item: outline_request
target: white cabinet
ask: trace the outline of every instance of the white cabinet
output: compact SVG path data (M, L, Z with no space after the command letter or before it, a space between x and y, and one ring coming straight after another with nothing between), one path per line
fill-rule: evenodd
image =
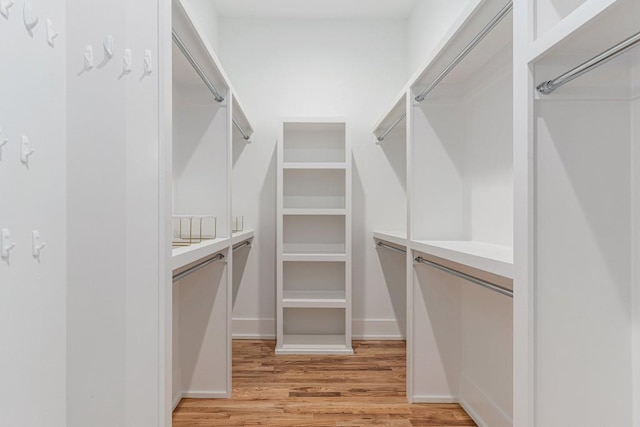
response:
M322 354L352 353L351 338L351 155L346 134L346 122L338 120L300 120L284 121L278 147L278 229L277 292L277 354L313 353Z

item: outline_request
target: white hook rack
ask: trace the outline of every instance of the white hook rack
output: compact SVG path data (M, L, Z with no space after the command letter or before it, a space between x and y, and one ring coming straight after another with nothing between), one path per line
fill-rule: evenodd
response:
M39 17L34 15L31 3L30 1L25 1L23 9L23 13L24 23L27 30L31 32L39 22Z
M15 243L11 240L10 231L9 229L3 228L0 233L0 257L4 259L9 259L11 250L15 247Z
M53 22L49 19L48 18L46 22L47 26L47 38L48 44L52 47L54 47L55 42L54 41L59 35L55 30Z
M29 165L29 157L36 152L34 148L33 150L30 146L29 140L27 136L26 135L22 135L21 140L21 160L24 165L28 167Z
M0 0L0 14L2 14L5 18L9 19L9 9L15 4L13 0Z
M39 231L37 230L33 230L32 233L32 243L33 257L39 259L41 251L45 248L46 244L42 242L41 236Z
M146 74L150 74L153 72L152 59L152 54L151 50L145 50L144 57L144 73Z
M87 45L83 53L83 60L84 68L85 70L89 70L93 68L94 66L94 61L93 48L91 45Z
M0 160L2 160L2 155L3 147L8 144L8 139L5 138L3 132L2 128L0 128Z
M110 59L113 57L114 53L114 39L112 35L107 35L104 40L103 43L104 50L108 58Z
M126 49L124 50L123 63L123 69L124 73L128 73L132 71L133 67L132 60L132 50L130 49Z

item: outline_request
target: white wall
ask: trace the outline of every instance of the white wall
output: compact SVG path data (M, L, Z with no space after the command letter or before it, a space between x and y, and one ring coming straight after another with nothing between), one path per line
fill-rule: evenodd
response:
M9 17L0 16L0 51L2 55L0 70L0 128L8 142L0 160L0 228L8 228L16 245L8 261L0 259L0 424L8 426L66 426L66 249L66 181L65 42L65 0L31 0L33 11L40 21L30 35L25 27L23 17L23 1L18 1L9 11ZM22 134L27 135L35 152L30 158L29 168L21 163L20 139ZM32 230L39 230L46 245L38 262L32 255ZM48 45L46 35L46 18L51 19L59 35L53 48Z
M408 71L410 75L416 72L419 67L423 66L429 55L439 44L447 32L461 13L473 4L477 3L477 0L418 0L408 20Z
M159 207L162 202L159 189L160 163L166 160L159 150L158 37L158 8L161 3L156 0L129 1L121 0L112 2L76 1L67 4L67 21L71 23L67 40L68 188L68 265L67 426L158 426L160 419L160 364L159 356L160 338L159 321L160 291L169 273L161 274L163 247ZM95 68L84 73L82 55L86 45L94 45ZM114 36L116 53L110 61L105 55L101 45L108 33ZM133 50L133 71L129 74L122 73L122 57L125 47ZM145 76L142 68L144 49L151 49L155 72Z
M374 144L372 128L406 81L406 23L402 21L245 20L241 19L222 19L220 24L220 58L243 102L248 116L256 130L253 144L246 147L237 157L234 168L234 215L245 215L245 228L252 227L256 229L256 237L242 281L235 293L234 334L256 335L260 333L273 335L275 326L276 138L278 127L283 117L310 116L344 116L349 124L348 136L353 146L354 170L353 186L354 218L353 252L354 256L353 293L354 335L361 335L364 327L370 328L369 336L392 334L399 337L400 329L397 319L404 324L404 283L386 284L372 238L372 231L383 226L389 229L388 212L404 208L389 200L389 194L395 194L400 187L396 175L383 149ZM404 219L400 217L398 227L402 227Z
M219 50L219 15L217 9L213 0L183 0L182 2L185 8L204 35L216 52Z

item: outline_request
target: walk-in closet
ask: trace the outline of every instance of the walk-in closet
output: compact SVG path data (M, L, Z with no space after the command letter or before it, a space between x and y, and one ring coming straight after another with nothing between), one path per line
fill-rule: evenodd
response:
M640 427L640 0L0 0L0 426L48 427L331 426Z

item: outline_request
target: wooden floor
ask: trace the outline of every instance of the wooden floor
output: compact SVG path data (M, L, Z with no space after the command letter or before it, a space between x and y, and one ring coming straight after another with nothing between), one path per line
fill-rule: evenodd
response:
M476 426L458 404L408 404L405 397L405 344L401 341L354 341L355 356L274 356L274 341L256 341L236 340L233 344L233 391L231 399L183 399L174 412L173 426L312 426L316 427L333 426Z

